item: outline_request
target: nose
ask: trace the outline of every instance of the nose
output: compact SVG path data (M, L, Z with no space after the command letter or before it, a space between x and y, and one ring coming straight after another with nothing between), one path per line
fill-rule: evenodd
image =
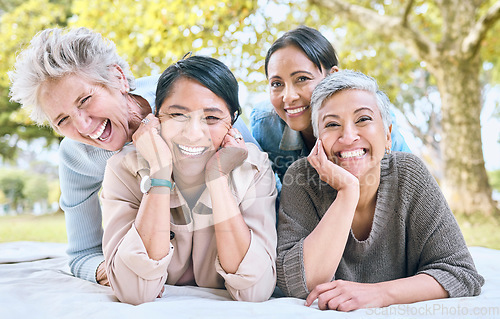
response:
M283 102L288 105L293 103L293 101L297 100L299 97L299 95L296 89L293 85L286 85L285 89L283 93Z
M358 140L359 140L358 130L354 124L348 124L343 126L342 134L339 140L342 144L349 145L353 143Z
M184 130L185 137L190 141L197 141L201 139L205 136L206 124L203 123L202 120L195 116L192 116L187 122L185 127Z
M89 130L93 129L91 127L92 120L91 119L85 111L80 110L73 116L72 120L75 127L78 131L80 133L85 135L93 133Z

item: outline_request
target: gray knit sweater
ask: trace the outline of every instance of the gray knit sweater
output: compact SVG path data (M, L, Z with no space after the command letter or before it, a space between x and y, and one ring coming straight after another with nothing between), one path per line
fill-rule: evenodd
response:
M408 277L421 273L428 274L437 280L452 297L479 295L484 279L477 272L459 227L438 185L421 160L410 153L393 152L391 156L385 156L381 163L381 176L372 228L368 238L363 241L358 241L351 231L342 257L334 278L364 283L374 283ZM303 240L311 233L336 197L336 191L327 184L321 181L315 169L304 158L295 162L288 170L284 179L279 213L278 238L277 285L286 295L305 299L309 292L306 286L303 258Z

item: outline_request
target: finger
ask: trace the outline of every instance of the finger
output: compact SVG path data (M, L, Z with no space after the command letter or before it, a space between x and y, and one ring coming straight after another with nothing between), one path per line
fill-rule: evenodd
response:
M341 293L338 289L332 288L334 289L327 290L327 291L320 294L319 295L317 299L318 299L318 308L322 310L333 309L329 307L329 305L330 301L335 298L338 298Z
M339 304L336 309L339 311L347 312L355 310L362 308L363 307L359 304L353 299L349 299Z
M309 306L317 299L319 295L327 291L328 290L333 289L337 286L336 285L335 281L331 282L330 282L318 285L312 290L306 299L305 306Z
M319 138L318 141L318 156L320 160L320 161L323 165L328 159L326 155L326 153L324 149L322 141Z
M339 293L335 296L329 299L325 305L326 309L337 310L339 310L339 306L343 304L345 302L351 298L347 295L340 292L337 292ZM336 289L337 291L340 289Z

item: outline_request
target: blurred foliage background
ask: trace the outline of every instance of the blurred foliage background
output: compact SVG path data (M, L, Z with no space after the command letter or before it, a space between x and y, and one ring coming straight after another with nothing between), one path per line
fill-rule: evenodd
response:
M480 63L479 78L482 99L493 90L499 90L500 72L500 39L497 35L500 31L500 14L494 10L500 3L494 0L456 1L392 0L331 1L282 0L147 0L0 0L0 130L0 215L39 210L43 212L57 210L58 187L56 166L52 159L41 158L40 154L49 149L55 153L60 139L49 127L36 127L18 104L8 101L9 80L7 74L14 64L17 52L28 45L31 38L40 30L52 27L71 27L84 26L95 30L114 41L120 54L128 61L135 76L140 77L162 72L167 66L179 59L187 52L209 55L220 59L230 67L241 84L241 93L247 121L252 106L268 94L264 70L264 56L271 43L285 32L302 24L317 28L332 42L338 53L341 68L356 69L375 77L383 90L387 93L416 141L414 152L424 159L438 181L444 178L445 165L442 153L442 109L436 77L431 72L435 67L413 54L408 44L389 33L369 26L378 17L404 17L414 32L434 43L441 44L451 31L444 27L449 17L446 12L458 12L465 4L474 3L474 17L478 20L493 11L488 27L489 31L479 41L477 50ZM340 5L328 6L337 2L357 5L368 10L374 20L360 23L340 10ZM500 193L500 164L488 174L490 187ZM500 117L500 107L497 101L491 116ZM470 216L464 216L470 225L477 224L476 220L470 222ZM499 136L488 136L483 138L499 140Z

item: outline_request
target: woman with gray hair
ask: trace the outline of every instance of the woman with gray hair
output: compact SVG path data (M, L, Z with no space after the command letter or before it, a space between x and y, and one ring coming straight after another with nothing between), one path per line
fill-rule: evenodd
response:
M108 284L103 262L102 243L102 220L98 194L102 183L106 161L125 145L132 142L132 137L144 118L155 110L156 87L159 74L135 80L126 61L118 55L113 42L86 28L65 29L55 28L41 31L31 40L30 45L18 55L13 71L9 72L11 83L10 98L29 111L33 120L40 125L48 122L56 132L65 137L59 147L59 172L61 191L60 205L65 214L71 272L77 277L102 284ZM236 120L234 127L239 130L245 141L257 144L243 122Z
M478 295L485 280L477 272L459 227L436 182L420 159L409 153L391 152L391 128L388 97L378 87L374 79L358 72L346 70L334 73L324 79L314 90L311 101L313 127L317 142L309 156L294 163L286 173L282 189L278 228L277 284L286 295L306 299L306 305L311 305L317 298L319 309L334 309L342 311L442 298Z

